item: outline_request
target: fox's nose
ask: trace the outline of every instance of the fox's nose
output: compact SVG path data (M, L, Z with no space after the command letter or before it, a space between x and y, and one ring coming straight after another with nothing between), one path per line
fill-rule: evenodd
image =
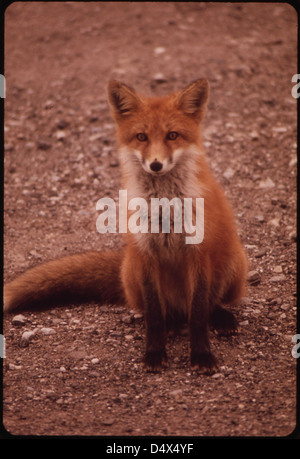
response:
M163 165L161 162L154 160L156 161L153 161L150 165L150 169L155 172L159 172L162 169Z

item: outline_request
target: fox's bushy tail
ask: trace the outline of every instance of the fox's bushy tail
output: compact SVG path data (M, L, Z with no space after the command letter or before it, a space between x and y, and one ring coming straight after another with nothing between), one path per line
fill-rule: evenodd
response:
M60 305L94 301L100 304L126 304L120 276L120 270L123 253L114 251L106 252L88 252L65 257L42 264L34 267L4 286L4 311L9 312L25 310L41 310Z

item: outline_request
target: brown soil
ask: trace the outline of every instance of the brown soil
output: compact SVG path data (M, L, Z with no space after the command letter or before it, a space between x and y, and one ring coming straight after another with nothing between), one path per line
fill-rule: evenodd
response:
M204 125L205 148L214 173L222 184L234 208L241 236L249 257L251 280L246 301L233 309L240 324L238 336L223 339L211 333L212 346L219 363L219 371L213 376L198 375L190 369L188 336L184 335L168 340L169 367L159 374L146 373L143 367L144 321L123 307L88 305L65 307L40 313L24 313L26 323L16 326L12 316L5 317L6 357L4 361L3 420L6 431L16 435L151 436L287 436L296 426L296 359L292 357L292 337L296 332L296 101L291 94L293 74L297 73L297 12L288 4L230 3L80 2L44 3L16 2L5 11L5 71L7 88L5 106L5 253L4 278L8 281L31 266L66 254L120 246L119 235L100 235L96 230L96 201L105 195L118 196L120 178L113 124L106 101L106 84L112 76L143 91L159 94L181 88L199 77L209 78L211 88L210 102ZM38 331L26 347L21 339L25 330ZM54 330L54 334L43 334L42 327Z

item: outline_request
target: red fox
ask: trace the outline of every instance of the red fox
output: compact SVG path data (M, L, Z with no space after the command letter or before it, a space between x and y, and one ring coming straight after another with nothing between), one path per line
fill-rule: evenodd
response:
M209 326L228 336L236 331L237 321L232 313L225 309L222 305L239 302L245 292L247 260L237 233L231 208L222 190L213 177L206 162L202 145L201 126L207 103L209 88L207 80L199 78L184 89L162 97L143 97L126 84L113 80L108 83L108 99L116 125L123 184L129 199L140 197L150 204L150 198L168 198L193 198L192 216L196 214L195 198L204 198L204 213L202 217L204 228L204 237L202 243L186 244L186 231L175 231L174 211L170 216L171 223L169 232L125 232L125 248L121 251L88 252L52 261L30 269L4 287L4 307L6 311L38 308L85 301L96 301L100 303L123 304L143 312L146 326L146 350L144 360L147 370L158 371L167 363L166 340L168 327L188 323L190 335L190 356L192 368L208 373L214 372L217 365L216 360L210 349Z

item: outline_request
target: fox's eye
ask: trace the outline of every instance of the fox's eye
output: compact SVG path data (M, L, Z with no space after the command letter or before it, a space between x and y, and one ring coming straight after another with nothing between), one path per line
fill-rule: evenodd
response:
M142 142L147 140L148 138L146 134L144 133L138 133L136 136L137 139Z
M169 132L167 135L167 139L170 140L175 140L178 136L179 134L177 132L173 131Z

